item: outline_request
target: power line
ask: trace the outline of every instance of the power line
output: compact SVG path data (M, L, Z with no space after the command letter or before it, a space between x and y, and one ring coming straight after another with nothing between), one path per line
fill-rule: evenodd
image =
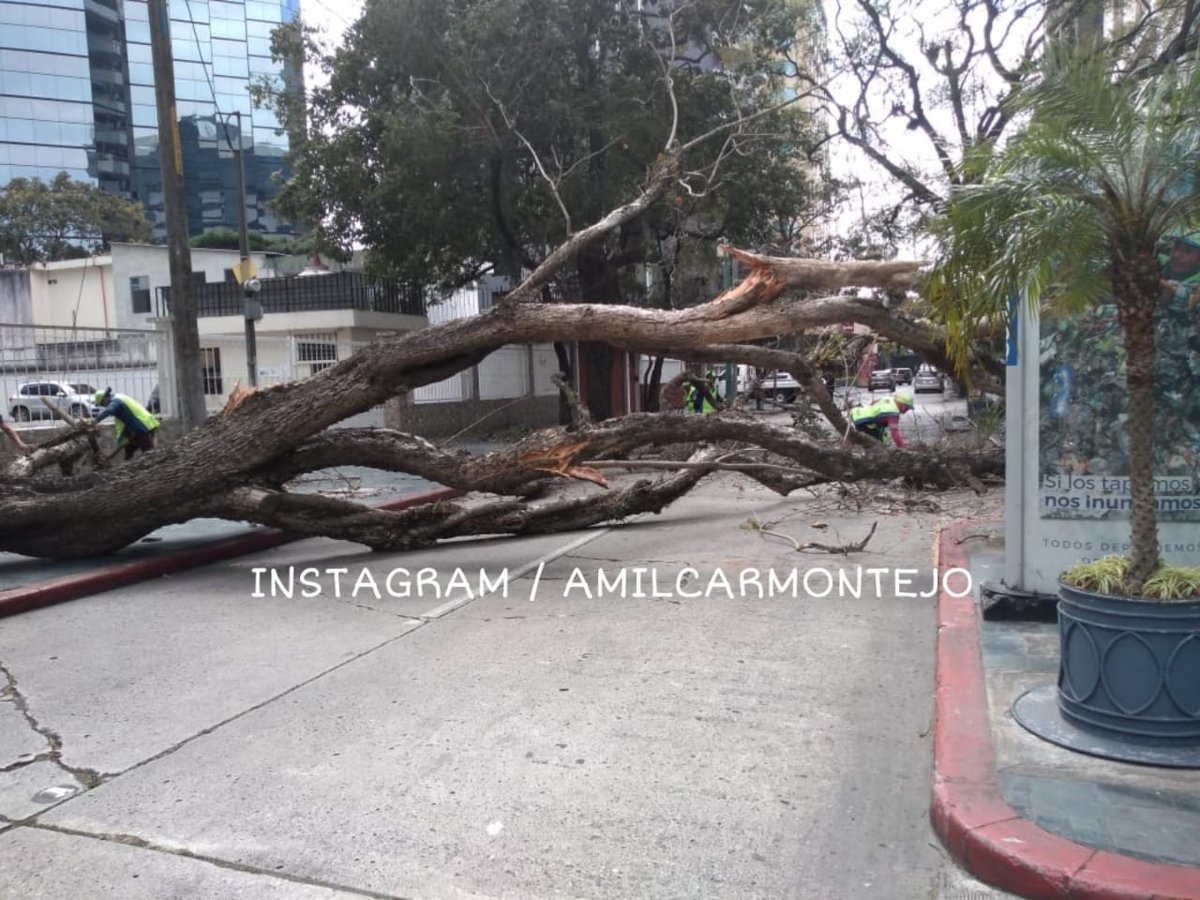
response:
M225 141L231 152L236 152L229 137L227 119L227 114L221 112L219 103L217 99L213 82L204 59L204 51L198 33L198 29L190 5L190 0L185 0L189 23L192 29L200 64L210 91L216 116L220 117L222 126L221 130ZM241 130L239 126L239 149L243 143Z

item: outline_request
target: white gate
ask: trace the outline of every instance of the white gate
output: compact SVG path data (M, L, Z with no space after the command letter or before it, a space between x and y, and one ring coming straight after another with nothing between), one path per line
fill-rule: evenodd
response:
M0 323L0 389L3 393L5 414L19 421L53 421L53 414L39 398L43 396L59 405L66 401L66 411L79 407L97 391L108 386L149 406L159 382L159 361L170 357L165 348L166 333L151 330L76 328Z

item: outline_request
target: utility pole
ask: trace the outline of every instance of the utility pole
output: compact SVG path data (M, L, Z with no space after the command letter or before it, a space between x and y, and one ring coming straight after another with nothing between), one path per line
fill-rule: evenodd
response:
M169 16L166 0L148 0L159 137L159 148L166 216L166 227L171 281L170 306L181 423L187 430L201 425L206 417L196 309L193 293L192 272L183 177L182 155L175 99L173 61L170 43Z
M262 315L260 302L255 298L262 284L251 272L246 205L245 174L244 167L242 114L236 110L237 126L237 145L234 152L235 156L237 182L240 265L244 298L244 318L247 373L250 388L257 387L257 357L255 323Z

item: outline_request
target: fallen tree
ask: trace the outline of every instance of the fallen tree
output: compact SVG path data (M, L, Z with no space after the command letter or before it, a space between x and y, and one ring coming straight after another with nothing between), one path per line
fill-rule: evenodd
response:
M749 358L762 348L716 346L873 316L877 331L936 346L936 332L888 314L883 306L845 295L799 298L794 293L853 285L898 290L912 285L920 272L920 262L829 263L740 254L752 272L740 285L704 305L679 311L655 311L612 305L545 305L533 299L547 267L561 264L587 240L587 231L575 236L499 306L481 315L381 340L308 380L261 391L167 447L124 465L67 476L49 474L49 462L61 466L70 453L80 466L101 456L89 431L18 461L0 486L0 549L34 556L71 557L111 552L162 526L204 516L254 521L304 534L347 538L379 549L401 549L464 534L530 533L576 528L664 507L712 470L691 465L668 477L568 500L539 499L554 482L567 478L603 479L585 465L588 460L625 457L638 447L700 443L762 448L793 463L799 477L749 473L780 491L813 481L901 477L940 487L971 482L1001 470L999 451L942 455L849 444L836 439L817 444L785 429L731 413L706 418L672 413L638 415L539 433L503 451L473 460L448 454L415 437L377 430L325 431L330 425L418 386L435 382L476 362L505 344L589 339L634 349L697 357ZM287 492L286 484L307 471L350 464L410 472L451 487L503 497L481 505L441 504L397 513L378 511L351 502Z
M0 549L47 558L111 553L164 525L210 516L244 520L396 550L458 535L564 530L662 508L712 471L733 466L782 494L813 483L896 477L932 485L971 484L1000 468L997 449L976 454L889 450L855 436L805 359L748 343L853 321L948 368L940 329L905 316L895 304L922 276L919 261L836 263L739 253L751 275L735 288L700 306L685 273L688 245L707 247L719 234L755 246L797 246L778 226L819 215L821 190L795 161L819 141L790 86L770 77L783 35L794 35L794 4L772 3L747 16L741 4L647 8L635 16L624 6L581 17L572 8L516 4L502 16L494 4L468 4L448 17L444 2L369 5L341 51L330 57L330 90L277 96L276 111L292 139L291 175L280 196L283 211L341 242L365 245L388 272L457 285L497 261L532 273L486 314L380 340L304 382L263 390L148 456L114 466L86 424L12 465L0 483ZM726 411L712 417L641 415L547 431L481 459L444 454L416 437L387 432L327 429L345 418L470 367L507 343L580 342L593 412L602 420L611 347L701 361L760 363L791 370L832 424L822 440ZM405 471L472 493L468 499L391 513L291 489L303 473L350 463ZM669 445L676 470L604 487L613 465ZM655 268L665 289L639 306L624 305L632 266ZM308 42L299 23L274 35L280 55L296 62ZM968 361L976 385L996 385L1003 373L984 357ZM513 40L529 40L528 21L538 21L539 52L512 56ZM845 295L851 287L878 289L877 299Z

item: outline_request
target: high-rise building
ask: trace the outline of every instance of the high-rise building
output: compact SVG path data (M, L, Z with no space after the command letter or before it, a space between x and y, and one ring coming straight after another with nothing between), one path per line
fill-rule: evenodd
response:
M0 186L17 177L52 179L61 171L143 204L159 238L166 234L147 0L0 0ZM266 205L277 190L273 176L282 169L288 142L271 110L253 107L248 86L258 78L300 77L270 59L271 30L297 17L299 0L173 0L170 5L170 27L190 232L194 235L215 227L238 227L235 148L240 140L244 153L248 228L269 233L291 232Z

